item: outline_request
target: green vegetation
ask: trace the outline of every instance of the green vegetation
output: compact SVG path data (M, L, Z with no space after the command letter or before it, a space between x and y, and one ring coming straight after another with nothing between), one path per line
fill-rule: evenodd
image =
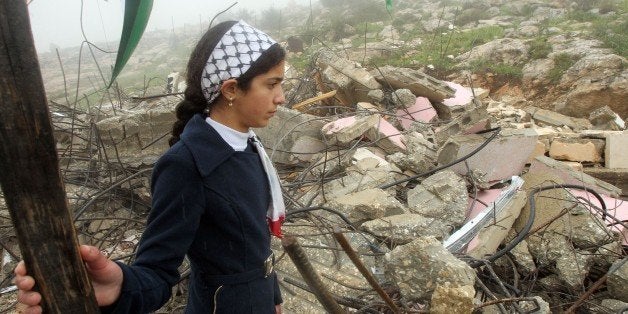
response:
M548 78L551 83L558 83L567 69L568 69L578 60L574 56L564 53L553 56L554 66L548 73Z
M547 37L541 36L543 37L537 37L528 43L530 48L529 49L530 59L542 59L547 57L552 50L552 45L547 42Z
M470 71L478 73L487 73L489 72L499 76L507 80L520 80L522 76L522 67L501 63L497 63L497 64L493 61L485 59L481 59L470 62Z

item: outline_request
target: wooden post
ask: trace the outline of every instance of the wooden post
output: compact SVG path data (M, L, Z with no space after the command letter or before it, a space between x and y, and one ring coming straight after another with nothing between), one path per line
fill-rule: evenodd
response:
M78 243L65 196L43 83L32 36L26 1L22 0L0 1L0 183L18 239L21 251L29 273L36 279L36 288L43 296L42 306L45 313L99 313L94 292L78 250Z

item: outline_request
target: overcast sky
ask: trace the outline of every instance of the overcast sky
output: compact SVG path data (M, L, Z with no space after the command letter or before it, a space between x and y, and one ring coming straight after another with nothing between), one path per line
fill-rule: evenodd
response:
M49 51L50 44L53 43L61 47L79 46L82 41L80 13L81 9L81 0L32 0L29 6L29 13L36 47L39 52ZM198 24L199 20L208 21L217 13L227 8L236 1L196 0L154 0L151 16L146 31L161 29L171 29L174 21L175 27L185 24ZM124 0L84 0L83 9L83 24L85 33L88 39L93 42L101 42L105 40L118 42L123 23L124 9ZM310 0L237 0L238 4L230 12L236 12L240 9L256 10L258 11L273 6L277 8L284 8L290 3L308 4Z

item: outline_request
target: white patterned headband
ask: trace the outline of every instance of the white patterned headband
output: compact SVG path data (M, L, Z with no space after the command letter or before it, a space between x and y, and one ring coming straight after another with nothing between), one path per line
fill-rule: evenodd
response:
M262 54L266 50L276 42L262 31L255 28L241 20L235 24L225 33L217 44L209 57L202 73L201 82L201 86L203 94L206 99L208 104L212 103L220 93L220 88L223 81L233 78L237 78L244 74L251 66Z

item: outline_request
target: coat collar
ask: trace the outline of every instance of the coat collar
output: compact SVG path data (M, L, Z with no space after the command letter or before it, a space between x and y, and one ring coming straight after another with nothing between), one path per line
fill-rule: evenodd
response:
M217 167L235 153L232 147L224 141L217 131L210 126L205 120L201 114L196 114L188 122L185 127L183 132L180 137L182 143L188 148L192 155L199 172L202 177L206 177Z

